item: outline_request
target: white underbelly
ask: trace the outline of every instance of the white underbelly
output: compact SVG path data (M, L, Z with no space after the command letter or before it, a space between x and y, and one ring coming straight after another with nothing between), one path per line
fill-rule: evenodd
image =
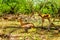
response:
M21 27L32 27L34 25L30 24L26 24L28 25L24 25Z

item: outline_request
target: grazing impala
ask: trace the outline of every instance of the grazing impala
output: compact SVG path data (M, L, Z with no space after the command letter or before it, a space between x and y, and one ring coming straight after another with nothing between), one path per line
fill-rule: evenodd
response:
M21 17L19 20L19 21L22 28L25 28L25 30L27 33L29 28L33 28L34 26L34 24L30 23L24 23Z

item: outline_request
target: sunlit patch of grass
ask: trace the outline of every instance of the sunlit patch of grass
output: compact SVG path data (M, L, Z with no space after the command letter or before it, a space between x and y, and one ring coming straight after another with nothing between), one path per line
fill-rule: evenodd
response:
M16 30L16 28L9 28L5 29L5 34L8 34L13 32L11 31L15 32L12 30Z
M11 33L13 34L17 34L24 33L26 31L23 29L18 29L13 32Z
M60 25L60 22L54 22L55 25Z
M32 28L27 31L29 32L36 32L36 29Z
M0 27L4 27L11 26L18 26L19 24L19 22L15 21L1 21L0 23Z

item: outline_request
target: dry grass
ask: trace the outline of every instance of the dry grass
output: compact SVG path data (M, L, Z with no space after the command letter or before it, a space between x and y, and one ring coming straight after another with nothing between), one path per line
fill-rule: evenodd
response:
M19 26L20 24L20 22L16 21L0 21L0 27L12 26ZM37 26L41 26L42 23L38 20L37 23L35 20L34 23L32 19L31 23L33 23L37 28ZM43 25L45 26L49 25L49 23L47 19L46 19ZM60 25L60 22L52 22L56 25Z
M5 29L4 33L2 30L4 29L0 29L0 33L3 33L8 34L10 31L15 30L17 31L12 32L11 35L18 35L22 37L15 38L12 40L24 40L25 38L25 40L29 39L27 40L60 40L60 33L55 34L54 30L52 30L49 32L47 32L47 30L36 29L34 28L28 30L29 33L20 33L26 31L24 29L20 29L16 30L16 28L9 28ZM17 27L18 26L21 24L17 21L0 21L0 27L2 27L3 28L9 26L7 27L13 26ZM41 24L40 20L36 21L35 20L33 21L34 20L30 21L36 26L41 26ZM45 19L44 26L47 26L49 23L47 19L46 21ZM52 22L56 25L60 25L60 22ZM4 38L4 40L5 40L5 39ZM7 40L8 40L8 39L7 38ZM26 38L27 38L27 39L26 39Z
M0 21L0 27L4 27L11 26L18 26L20 23L16 21Z

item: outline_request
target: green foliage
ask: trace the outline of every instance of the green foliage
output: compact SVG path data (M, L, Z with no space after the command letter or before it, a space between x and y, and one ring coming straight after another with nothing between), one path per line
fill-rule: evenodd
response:
M40 9L40 6L41 5L37 4L34 6L34 9L37 13Z
M56 0L50 0L46 1L42 0L0 0L0 14L3 13L1 14L7 13L16 14L14 13L18 14L16 13L22 13L26 14L27 13L28 14L33 12L37 12L41 11L43 13L56 14L58 11L59 6L60 6L58 1L60 0L54 1Z
M40 7L41 6L42 6L41 11L43 13L55 14L59 11L58 10L59 6L55 3L57 2L53 2L47 1L49 2L41 3Z
M4 0L0 0L0 5L3 1Z
M1 9L3 13L8 13L10 11L10 7L8 5L4 4L2 4L2 9Z

